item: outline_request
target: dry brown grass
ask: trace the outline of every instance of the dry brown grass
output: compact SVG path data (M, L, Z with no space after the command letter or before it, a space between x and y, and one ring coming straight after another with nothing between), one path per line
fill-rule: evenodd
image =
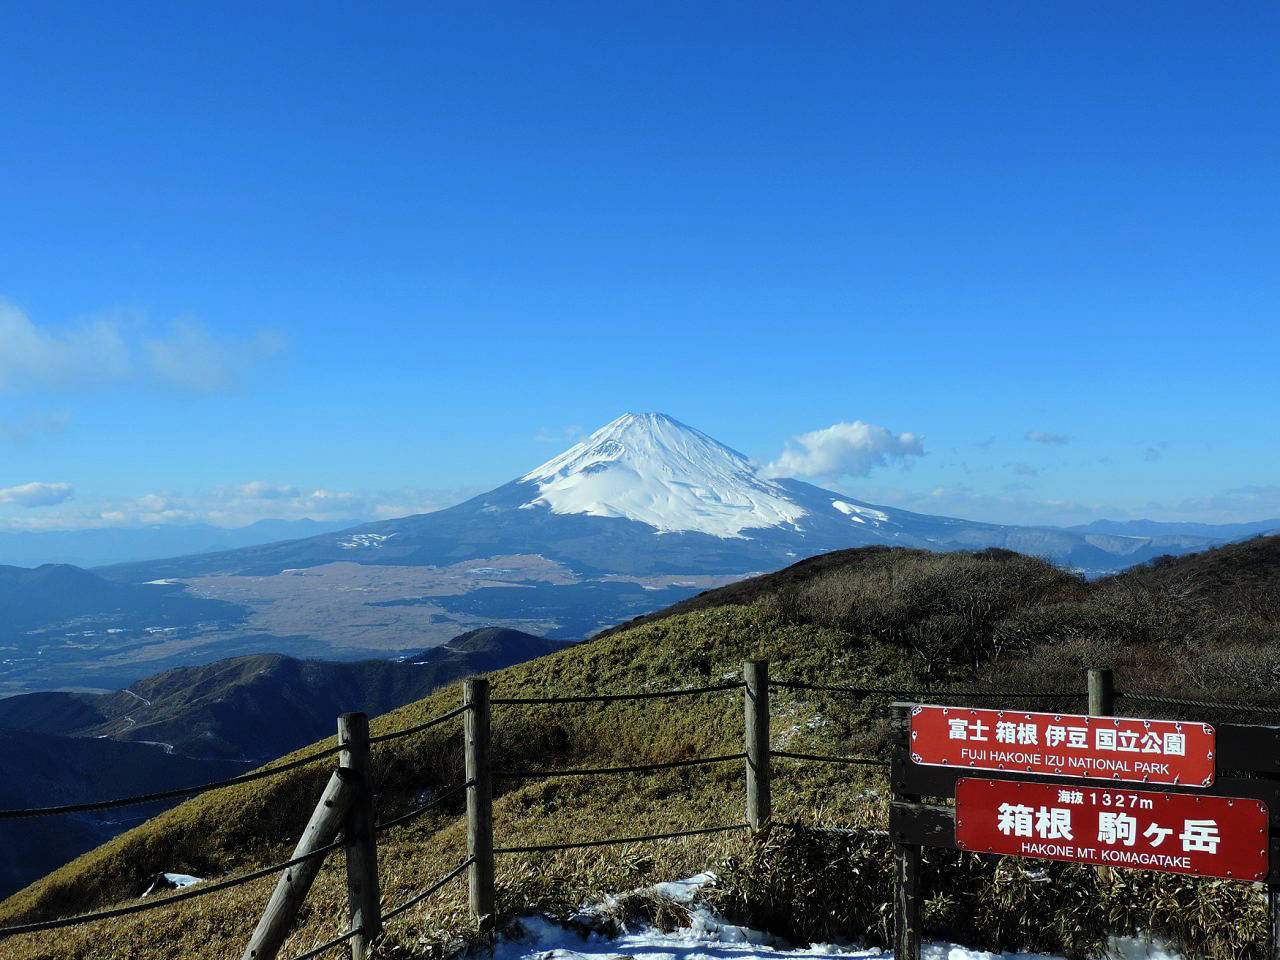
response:
M1083 689L1081 670L1106 659L1120 670L1120 684L1165 681L1196 692L1222 692L1196 673L1206 658L1219 658L1239 697L1251 689L1246 676L1278 669L1280 648L1274 604L1252 599L1259 586L1229 577L1206 595L1166 565L1092 585L1033 560L996 551L964 556L876 550L845 570L835 569L744 605L715 607L645 624L491 676L495 697L657 689L712 683L737 674L745 657L768 656L778 676L851 684L944 685L958 681L1046 690ZM328 772L323 765L193 799L90 853L0 904L0 924L55 916L133 900L145 879L165 869L216 878L286 858ZM741 750L742 704L738 695L722 694L675 701L548 707L495 707L495 759L504 768L655 762ZM499 783L495 809L498 845L521 845L622 835L736 821L743 817L743 776L736 765L644 775ZM694 873L716 864L739 864L741 902L790 896L765 876L748 881L741 865L767 866L744 835L718 835L626 847L500 858L499 911L507 920L533 910L564 918L592 898ZM5 942L6 958L237 958L273 885L269 879L152 913ZM1162 877L1151 889L1119 885L1115 895L1090 890L1116 926L1138 925L1192 940L1201 956L1243 957L1223 946L1226 926L1252 937L1256 900L1244 885L1171 885ZM884 826L885 787L878 771L777 762L776 818L824 826ZM775 695L774 744L796 751L856 753L880 748L884 731L869 704L852 704L837 695L786 692ZM461 806L454 805L379 838L384 907L390 908L442 876L465 856ZM389 818L409 808L422 789L437 789L461 781L459 722L375 748L379 816ZM478 937L467 916L461 879L390 926L380 950L387 958L436 957ZM989 889L1029 910L1027 938L1080 952L1087 938L1064 939L1076 900L1040 898L1022 870L989 876L971 866L951 875L964 890ZM345 877L340 855L324 866L285 957L339 933L345 914ZM419 723L458 705L458 690L451 689L372 721L375 734ZM875 919L888 907L888 888L869 881L854 908ZM940 930L955 929L962 914L940 890L929 909ZM998 910L973 937L1003 943ZM846 865L875 855L863 847L838 854ZM751 914L758 926L776 922L761 907ZM872 936L874 922L845 933ZM1142 902L1162 904L1144 915Z

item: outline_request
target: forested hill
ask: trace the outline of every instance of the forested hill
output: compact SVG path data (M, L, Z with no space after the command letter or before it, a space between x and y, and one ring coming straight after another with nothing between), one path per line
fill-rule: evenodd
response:
M158 743L181 756L261 763L330 733L339 712L359 708L377 715L423 697L458 678L515 664L564 648L564 644L515 630L487 628L463 633L447 643L403 660L367 660L350 662L302 659L269 653L230 658L205 665L168 670L110 694L45 692L0 699L0 726L77 737Z

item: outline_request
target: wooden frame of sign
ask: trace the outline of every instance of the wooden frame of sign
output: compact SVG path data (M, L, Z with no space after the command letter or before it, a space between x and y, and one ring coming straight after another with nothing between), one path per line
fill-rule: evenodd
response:
M1280 960L1280 727L1217 723L1212 729L1216 737L1214 777L1208 785L1159 784L1115 778L1039 775L1018 769L996 770L920 763L913 760L911 715L923 705L897 702L894 707L894 748L891 766L890 838L895 852L895 960L920 960L919 898L920 848L965 849L983 856L987 853L957 840L956 805L957 782L979 780L998 791L1005 781L1012 797L1020 783L1037 787L1052 786L1066 792L1113 791L1137 797L1156 791L1167 796L1234 798L1240 805L1241 823L1247 822L1252 835L1265 831L1242 880L1266 882L1271 916L1271 940L1267 956ZM1176 872L1225 877L1226 872L1206 873L1201 860ZM1098 861L1063 854L1061 845L1048 857L1098 865ZM1125 866L1123 862L1111 860L1111 866ZM1219 801L1205 806L1221 808ZM1028 789L1027 794L1044 792Z

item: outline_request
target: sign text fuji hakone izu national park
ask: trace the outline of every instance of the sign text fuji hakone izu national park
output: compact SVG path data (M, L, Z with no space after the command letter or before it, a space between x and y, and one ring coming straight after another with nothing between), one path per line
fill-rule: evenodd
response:
M1084 778L1202 786L1213 784L1215 768L1215 735L1213 727L1204 723L1022 712L960 707L914 706L910 722L910 758L917 764Z
M1255 799L1135 790L1111 784L1085 787L964 777L957 781L955 835L958 848L972 851L1256 881L1267 878L1269 860L1268 805Z

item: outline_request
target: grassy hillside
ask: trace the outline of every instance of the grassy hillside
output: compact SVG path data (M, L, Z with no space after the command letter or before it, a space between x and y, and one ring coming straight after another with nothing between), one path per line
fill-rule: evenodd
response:
M1199 665L1206 658L1229 664L1248 647L1280 664L1280 627L1273 601L1258 597L1277 576L1280 541L1273 538L1143 569L1091 585L1036 560L1001 551L943 555L901 550L858 550L797 570L702 598L697 606L492 675L495 697L654 689L711 683L736 674L746 656L768 656L776 676L840 683L1018 686L1048 690L1081 687L1080 668L1102 657L1115 663L1121 688L1177 677L1183 691L1221 693ZM780 832L765 845L736 834L611 849L500 858L499 908L506 917L532 908L565 913L595 892L621 890L720 864L724 907L798 937L825 932L838 919L844 936L882 937L888 890L881 840L827 840L827 854L861 866L832 878L824 860L793 855L826 834ZM1012 937L1086 956L1107 924L1180 934L1179 925L1208 916L1223 943L1198 946L1204 956L1243 956L1262 929L1262 908L1243 885L1211 884L1119 872L1104 891L1093 872L1055 865L1029 879L1014 860L1000 866L934 856L931 871L955 882L929 899L925 925L945 933L966 915L971 943L1013 947ZM164 869L214 878L285 857L328 773L322 766L196 798L95 850L0 905L0 923L53 916L129 899L142 879ZM498 845L550 842L737 821L743 816L742 769L734 765L595 779L499 780L495 808ZM741 696L719 694L675 702L495 708L495 749L499 768L659 761L741 750ZM170 909L5 944L14 957L232 957L242 949L273 883L265 880ZM886 792L878 771L777 762L774 815L779 821L842 827L884 824ZM822 695L779 693L774 704L774 746L797 751L854 753L882 749L885 732L874 702L860 706ZM446 872L464 856L464 832L458 804L381 836L384 905L392 907ZM375 748L381 818L409 809L422 793L462 779L458 728L441 727ZM426 957L468 935L463 884L457 883L390 926L382 952L389 957ZM344 867L338 857L324 868L286 957L340 931L345 911ZM457 705L458 690L449 689L373 721L374 734L419 723ZM842 905L809 922L805 908L838 894ZM1210 591L1194 589L1206 577L1216 578ZM1231 687L1233 699L1260 687Z

